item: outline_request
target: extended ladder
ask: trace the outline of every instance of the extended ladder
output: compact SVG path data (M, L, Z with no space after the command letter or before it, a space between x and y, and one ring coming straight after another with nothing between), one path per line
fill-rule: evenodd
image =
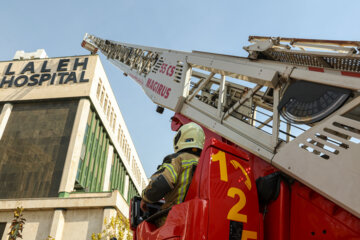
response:
M258 156L346 209L360 218L360 207L358 187L360 180L360 95L360 56L358 52L359 42L257 37L248 38L254 44L243 48L249 52L249 58L194 51L191 53L136 45L106 40L86 34L82 45L94 54L98 48L114 64L139 84L152 101L163 108L167 108L188 117ZM305 50L310 48L318 50L314 52Z

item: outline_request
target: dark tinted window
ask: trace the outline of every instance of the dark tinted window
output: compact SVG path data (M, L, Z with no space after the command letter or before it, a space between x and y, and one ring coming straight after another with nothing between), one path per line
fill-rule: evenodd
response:
M0 239L2 239L3 234L4 236L5 228L7 223L6 222L4 223L5 222L0 222Z
M0 199L9 198L55 197L58 196L58 192L65 160L67 152L78 101L49 102L23 103L14 104L11 114L0 143L0 180L1 184L0 193Z
M126 175L127 174L126 169L120 157L117 153L118 152L114 151L112 162L111 172L110 183L110 189L112 190L117 189L123 196L124 192Z
M109 137L98 116L95 112L91 110L88 117L87 125L85 134L76 178L75 189L79 191L96 192L102 191L105 177L105 171L109 145Z

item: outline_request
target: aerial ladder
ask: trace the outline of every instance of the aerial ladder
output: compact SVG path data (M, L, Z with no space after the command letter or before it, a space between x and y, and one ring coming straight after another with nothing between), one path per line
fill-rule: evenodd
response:
M251 44L243 48L249 53L248 57L243 57L196 51L187 52L129 44L100 38L86 33L82 46L95 54L98 49L116 66L140 85L148 97L158 106L157 110L161 112L164 108L174 111L178 119L184 117L196 122L234 144L266 162L280 171L289 178L294 179L330 201L353 216L352 220L358 228L360 215L360 145L360 42L253 36L248 37Z

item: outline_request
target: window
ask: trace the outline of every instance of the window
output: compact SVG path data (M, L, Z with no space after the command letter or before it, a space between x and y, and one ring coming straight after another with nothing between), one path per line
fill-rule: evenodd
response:
M117 137L119 144L120 142L120 138L121 134L120 136L121 132L121 128L119 124L118 128L118 132Z
M110 100L109 102L106 113L107 119L110 120L110 115L111 107Z
M125 137L123 132L122 130L121 144L121 148L123 152L124 152L124 151Z
M112 119L112 127L113 131L115 131L116 119L116 114L114 113L114 109L112 109L113 116Z
M100 99L100 94L102 86L102 82L100 78L99 80L99 83L98 83L96 95L98 100Z
M103 107L104 112L106 116L107 107L108 103L108 98L106 94L105 101Z
M118 154L115 152L114 151L112 162L111 173L110 182L111 190L119 190L119 191L123 196L124 192L125 183L126 173L125 167L124 165Z
M77 174L76 178L75 189L79 191L96 192L101 192L102 190L104 179L106 163L109 145L109 138L100 120L97 115L94 111L90 111L89 118L88 116L87 126L84 138Z
M127 157L128 161L130 161L131 151L130 147L129 146L128 144L127 146Z
M130 200L135 196L139 196L139 193L138 193L136 188L133 182L131 181L133 180L129 180L129 188L127 202L130 203Z
M7 223L5 222L0 222L0 239L2 239L3 235L4 235L5 229Z
M102 107L103 105L104 98L105 92L105 90L106 89L102 88L100 99L100 103Z
M110 127L112 127L113 123L113 111L111 111L110 118Z
M135 157L133 157L132 160L132 170L134 174L136 180L140 185L141 181L141 178L139 169L135 159Z
M17 198L50 197L57 197L68 147L78 104L78 100L70 100L66 101L37 102L25 103L14 103L12 112L0 142L0 181L2 185L0 189L0 199Z

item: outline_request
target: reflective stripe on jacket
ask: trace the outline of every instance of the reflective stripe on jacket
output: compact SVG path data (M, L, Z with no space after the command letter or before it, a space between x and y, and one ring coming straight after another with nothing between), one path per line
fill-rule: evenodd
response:
M152 183L155 179L161 175L165 178L171 189L171 190L164 195L165 203L162 207L162 209L165 209L179 203L183 202L189 186L190 185L193 172L193 166L196 166L198 163L199 157L193 154L185 152L180 153L171 155L171 159L162 164L158 169L158 171L151 176L151 180L148 186L144 190L142 196L143 199L148 202L152 202L146 197L147 190L152 187Z

